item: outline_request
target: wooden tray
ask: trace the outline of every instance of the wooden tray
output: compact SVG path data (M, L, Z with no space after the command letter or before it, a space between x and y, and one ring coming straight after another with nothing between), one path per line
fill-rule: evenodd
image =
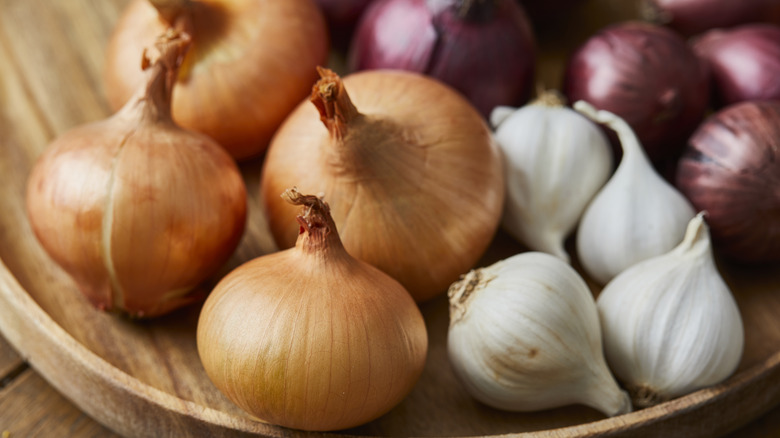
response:
M70 127L108 115L101 88L100 75L105 43L125 0L88 1L0 0L0 261L0 331L30 364L65 396L98 421L126 436L316 436L256 422L226 400L211 384L198 361L194 333L199 309L196 305L155 321L132 322L94 310L77 292L71 280L44 253L33 236L24 213L25 180L34 161L52 139ZM736 374L725 383L651 408L607 420L590 408L575 406L529 414L512 414L488 408L471 399L456 380L446 357L447 304L443 297L421 306L428 325L431 346L424 375L408 398L388 414L362 427L340 433L348 435L421 436L464 436L513 434L538 437L633 436L714 436L736 429L780 402L780 274L770 269L740 269L723 265L723 272L734 291L746 323L746 351ZM587 16L577 15L559 28L567 30L560 38L553 29L545 31L540 76L551 86L556 86L567 50L599 26L634 15L634 3L623 0L586 0ZM224 272L250 258L274 251L258 201L259 161L242 164L251 197L248 231L241 246ZM523 250L501 233L483 261L483 265Z

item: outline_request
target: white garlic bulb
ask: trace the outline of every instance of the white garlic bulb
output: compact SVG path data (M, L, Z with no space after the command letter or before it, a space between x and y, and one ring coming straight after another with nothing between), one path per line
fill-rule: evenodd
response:
M612 171L613 159L608 140L598 126L577 112L563 105L562 99L554 92L546 91L537 100L520 108L496 107L491 114L491 122L495 130L495 138L504 155L507 193L502 226L508 233L531 249L552 254L568 262L570 258L564 249L564 240L574 229L588 203L607 180Z
M473 270L451 286L448 293L450 301L450 321L447 344L450 363L468 393L481 402L499 409L514 411L534 411L574 404L584 404L611 416L629 412L631 408L628 394L620 388L608 368L602 352L602 341L598 316L593 296L581 276L565 262L549 254L538 252L527 252L500 261L488 267Z
M623 270L643 260L668 252L682 240L688 222L696 215L694 209L685 197L656 172L646 155L634 132L624 120L612 113L603 110L598 111L586 102L578 101L573 108L595 121L607 125L617 133L622 147L623 156L614 174L588 206L578 226L576 247L578 256L584 270L591 278L603 285Z
M733 373L741 358L744 341L743 325L737 305L728 287L720 275L714 262L708 228L701 212L690 223L683 241L669 253L646 260L627 269L606 285L597 300L603 330L605 351L608 363L620 380L628 387L637 406L647 406L685 394L701 388L721 382Z

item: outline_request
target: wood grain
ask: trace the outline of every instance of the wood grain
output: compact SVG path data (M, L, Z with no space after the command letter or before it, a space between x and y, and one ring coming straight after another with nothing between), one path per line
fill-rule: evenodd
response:
M26 367L26 365L18 354L7 342L4 338L0 337L0 389L1 389L8 385L19 373L23 372Z
M104 44L126 0L72 0L54 3L43 0L0 0L0 189L0 329L7 339L52 386L73 401L79 409L121 434L128 436L297 436L318 435L285 430L255 421L227 400L208 380L196 354L194 333L199 307L193 306L152 321L132 321L94 310L77 291L72 281L49 258L34 239L24 212L25 180L36 158L53 138L71 127L109 115L100 82ZM723 268L746 320L747 347L737 374L725 383L658 406L608 420L592 409L576 406L529 414L512 414L487 408L471 399L457 381L446 359L445 342L448 314L444 297L422 305L431 342L427 365L420 382L407 399L387 415L347 434L398 436L489 435L512 433L522 436L666 436L672 433L693 436L721 435L749 421L780 402L780 293L780 276L774 270ZM556 38L545 46L540 73L553 88L560 77L560 64L574 44L598 26L635 14L633 1L593 0L585 2L593 19L564 23L568 43ZM258 179L260 159L241 164L250 195L249 226L238 252L212 282L239 263L275 250L259 203ZM523 250L500 232L483 265Z
M0 431L8 433L9 437L48 437L63 436L87 438L118 438L119 436L93 420L65 399L62 395L53 389L48 383L35 373L29 372L23 374L0 392ZM63 431L63 425L68 425L67 429Z

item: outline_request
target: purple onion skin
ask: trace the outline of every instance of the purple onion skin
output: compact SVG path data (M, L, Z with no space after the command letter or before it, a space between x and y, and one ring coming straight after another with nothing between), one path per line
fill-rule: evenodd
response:
M780 3L775 0L645 0L647 15L654 20L664 24L687 36L695 35L714 28L725 28L753 22L771 22L780 23Z
M609 26L596 33L572 53L565 70L562 90L570 102L585 100L598 108L612 112L621 117L632 127L651 160L657 162L676 155L681 151L690 135L701 121L709 105L709 73L704 62L697 57L689 45L675 32L662 26L636 21L628 21Z
M462 93L484 117L488 117L493 108L499 105L519 106L528 101L532 91L536 64L535 41L529 20L516 0L489 0L475 1L470 16L461 17L458 12L463 0L441 0L437 2L422 0L379 0L368 8L359 22L350 48L349 67L352 71L371 69L402 69L425 74L446 83Z
M780 26L769 24L750 24L729 29L719 29L708 31L695 40L693 47L697 54L708 63L712 75L714 94L713 101L719 106L726 105L748 100L780 100Z
M678 164L676 185L698 211L706 211L706 220L710 228L715 250L735 261L754 264L780 262L780 101L748 101L729 106L710 116L693 135Z

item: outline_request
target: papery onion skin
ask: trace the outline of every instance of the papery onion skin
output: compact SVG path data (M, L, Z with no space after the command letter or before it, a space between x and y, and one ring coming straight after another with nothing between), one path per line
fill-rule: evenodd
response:
M468 2L455 0L428 2L424 0L378 0L366 10L355 32L349 54L349 66L352 71L372 69L400 69L426 74L453 87L465 95L486 119L497 105L519 106L528 100L532 92L536 61L535 40L529 20L517 0L493 0ZM468 7L475 16L460 16L461 11Z
M372 70L343 77L343 89L359 114L337 114L333 135L322 123L334 123L309 102L304 102L291 115L277 133L267 153L262 171L261 190L272 233L279 248L292 247L298 228L285 219L295 213L292 207L279 198L278 193L294 184L307 193L323 193L331 202L333 217L339 228L343 243L350 254L379 268L401 282L419 303L445 292L450 284L475 264L488 247L498 227L504 200L504 174L499 151L485 122L467 101L451 88L433 79L412 72ZM312 98L316 102L319 85L315 85Z
M705 211L716 251L738 262L751 263L780 262L780 101L751 102L738 103L725 108L709 117L693 135L678 165L676 184L697 210Z
M771 22L780 23L780 4L775 0L644 0L643 7L643 15L649 20L668 26L685 35L695 35L711 29L720 28L725 28L753 22Z
M203 291L192 290L223 265L236 247L243 233L246 219L246 190L239 170L232 158L216 143L204 135L181 129L172 122L165 93L159 64L152 67L152 82L116 114L107 119L76 127L59 136L37 160L28 181L26 205L32 229L44 249L75 281L81 292L98 308L127 314L133 317L155 317L205 298Z
M592 36L572 53L565 70L563 92L571 102L583 100L598 108L611 112L626 120L636 133L651 160L657 162L674 155L682 149L689 136L702 120L709 104L709 73L705 65L679 35L664 27L636 21L627 21L608 26Z
M301 221L301 235L294 248L260 257L241 265L221 280L204 304L197 327L197 346L204 368L214 384L239 406L264 421L296 429L326 431L358 426L382 415L400 402L412 389L422 372L425 363L428 343L425 323L418 308L407 292L399 283L377 269L350 256L340 243L335 226L330 220L327 232Z
M310 85L316 78L315 67L326 61L330 44L323 15L311 0L238 1L194 0L178 0L170 3L182 4L185 11L174 24L192 30L194 44L180 73L173 100L173 119L183 127L206 134L218 142L236 159L243 160L262 154L275 131L287 115L308 93ZM107 47L104 74L104 88L111 107L116 109L125 103L142 79L137 68L142 51L172 24L164 20L148 0L134 0L127 7L118 21Z
M780 26L768 24L750 24L730 29L719 29L710 31L697 38L693 46L697 54L708 63L712 73L715 101L721 106L748 100L780 100Z

